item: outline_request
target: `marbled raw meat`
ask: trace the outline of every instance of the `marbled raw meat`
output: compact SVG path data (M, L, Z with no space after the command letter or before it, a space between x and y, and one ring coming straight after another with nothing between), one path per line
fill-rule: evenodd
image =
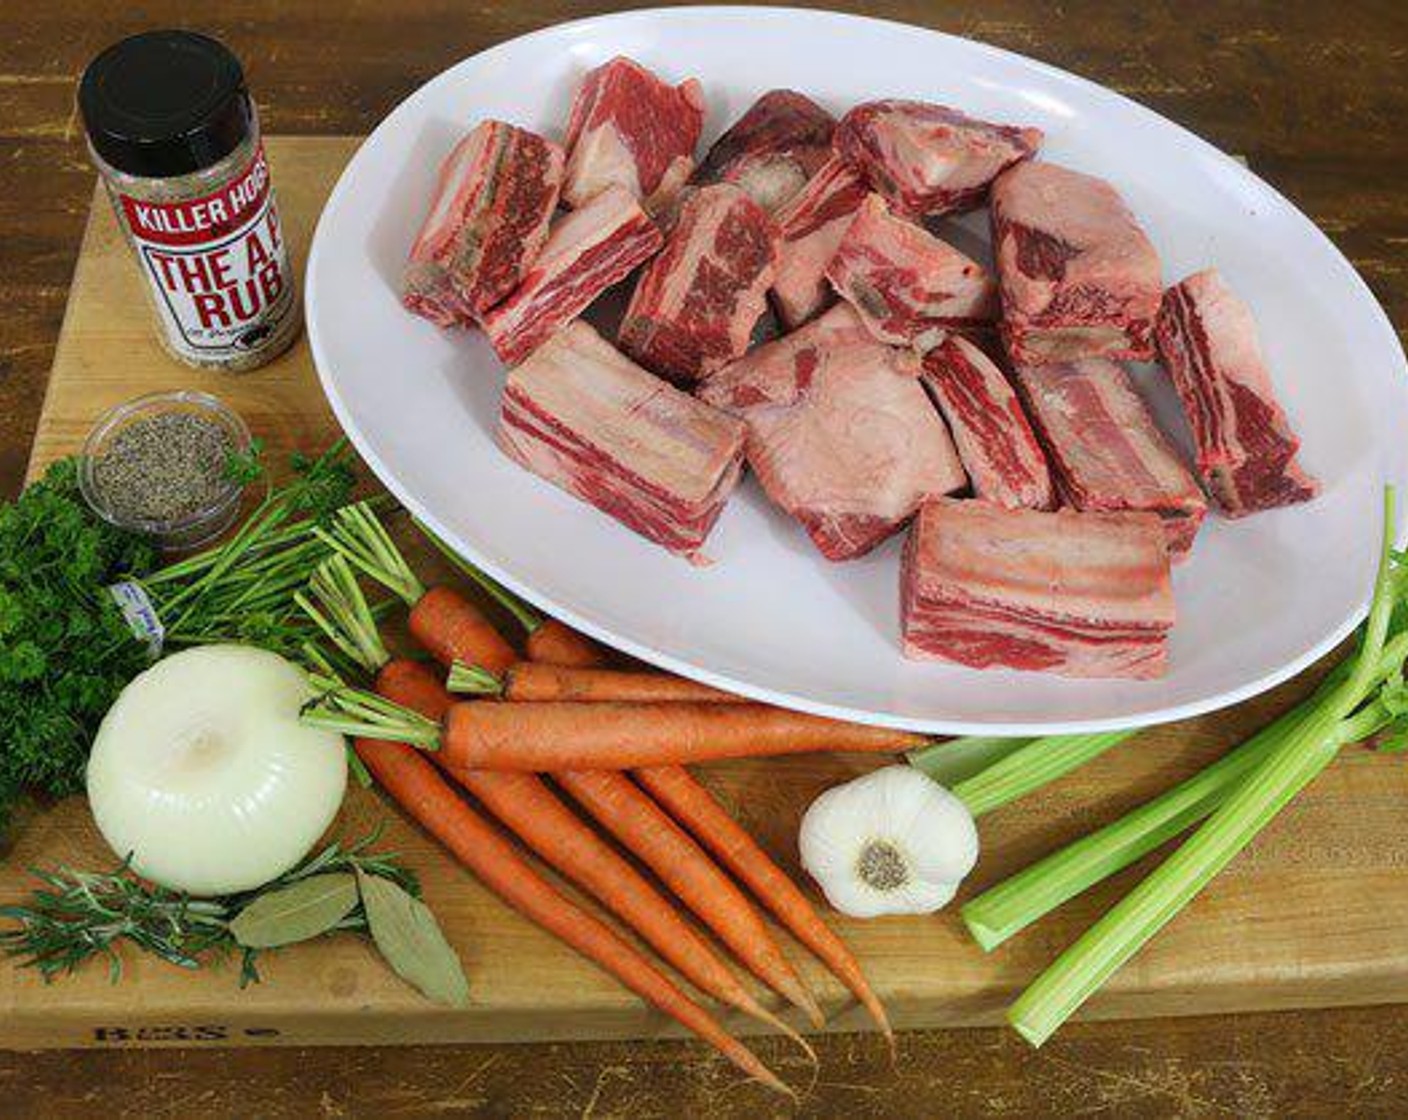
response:
M824 274L857 208L869 192L863 177L838 159L829 160L797 195L776 214L781 236L778 265L771 297L785 328L796 329L834 302L835 296Z
M669 206L694 169L694 154L704 123L706 108L700 83L694 78L673 87L633 60L619 56L587 73L578 89L571 108L565 147L568 153L563 199L570 207L582 206L611 184L629 190L650 213L658 213Z
M643 270L623 318L617 345L647 369L685 386L732 362L747 350L754 327L767 306L766 295L775 275L777 227L766 211L736 184L718 183L688 192L662 252Z
M1079 678L1155 678L1165 672L1168 634L1176 619L1169 563L1158 518L1152 514L1009 510L980 500L958 501L942 499L924 504L909 534L901 570L901 614L904 653L909 657L942 659L981 669L1002 668L1049 672Z
M628 276L636 267L660 250L664 237L626 188L612 185L581 208L559 218L550 228L549 237L515 292L482 318L482 325L501 360L511 366L520 362L564 325L574 319L604 291Z
M503 451L521 465L675 553L694 559L738 480L741 470L745 431L743 423L673 387L631 362L587 324L572 322L507 375L497 440Z
M793 198L830 157L835 121L831 114L800 92L778 88L762 95L712 146L690 181L699 185L723 181L736 183L771 214Z
M1033 162L1019 165L1001 175L992 187L991 214L994 248L1003 307L1002 334L1011 359L1019 365L1097 357L1144 360L1153 356L1153 329L1162 293L1160 260L1154 247L1117 191L1106 181L1049 163Z
M950 330L968 330L990 326L998 314L997 288L987 270L952 246L906 218L895 215L880 195L871 193L856 212L825 272L836 291L850 302L878 340L893 345L911 345L922 352L940 343Z
M926 498L960 490L966 479L944 424L918 380L918 356L876 342L849 307L841 304L802 329L756 350L703 382L698 393L704 400L747 421L747 459L772 501L802 523L821 553L830 560L847 560L864 554L902 527Z
M452 151L441 166L431 206L413 244L403 276L403 301L409 309L444 327L471 323L515 289L546 240L550 220L556 207L563 178L564 156L561 147L531 132L500 121L488 120L475 127Z
M970 209L982 204L994 178L1006 168L1032 157L1043 140L1040 129L996 124L976 119L949 107L921 101L892 99L866 102L851 109L837 125L833 140L834 150L898 208L917 217Z
M923 359L923 379L946 419L976 496L1009 508L1051 509L1055 504L1055 491L1047 459L1015 390L1002 371L977 345L956 335L928 352Z
M1155 512L1163 518L1171 553L1177 558L1188 552L1207 510L1207 498L1137 392L1128 373L1113 362L1098 358L1075 362L1016 367L1017 380L1035 428L1042 437L1061 497L1076 509L1090 511L1135 510Z
M1194 437L1198 471L1222 510L1232 517L1309 500L1319 492L1318 483L1295 463L1300 444L1276 398L1261 352L1252 312L1215 270L1203 270L1166 291L1156 327L1158 350L1179 394Z

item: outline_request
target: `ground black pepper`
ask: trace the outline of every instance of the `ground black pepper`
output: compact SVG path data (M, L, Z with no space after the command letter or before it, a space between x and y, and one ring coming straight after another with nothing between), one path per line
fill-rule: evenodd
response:
M93 484L111 516L128 521L179 521L209 509L228 495L231 485L224 470L234 447L228 432L215 422L192 413L168 412L137 419L119 431L93 465Z

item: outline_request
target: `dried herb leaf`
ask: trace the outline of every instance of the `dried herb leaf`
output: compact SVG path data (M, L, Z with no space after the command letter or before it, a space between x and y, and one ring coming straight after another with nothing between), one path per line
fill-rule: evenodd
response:
M392 882L359 872L357 881L371 934L381 954L396 973L433 1001L457 1007L467 1006L469 998L468 983L457 955L449 944L429 908Z
M316 875L260 896L243 909L230 925L230 931L241 946L259 949L280 947L317 937L333 929L349 915L359 902L357 882L353 875L344 872Z
M230 922L258 899L319 876L350 877L353 870L391 881L418 897L420 890L415 874L400 864L395 853L372 851L381 833L380 826L352 844L334 842L275 880L251 891L213 899L197 899L140 881L129 871L126 860L113 871L93 873L63 867L31 870L41 886L13 904L0 905L0 958L11 957L22 967L36 968L46 981L76 971L94 957L106 957L114 982L121 974L119 947L125 941L178 967L196 969L217 961L238 945ZM366 932L366 915L356 906L355 882L353 908L332 928ZM240 987L260 980L254 963L260 949L243 949Z

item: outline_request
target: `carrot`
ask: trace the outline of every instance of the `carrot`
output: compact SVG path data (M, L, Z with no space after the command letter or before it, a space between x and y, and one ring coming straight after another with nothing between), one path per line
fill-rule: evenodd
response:
M552 792L542 778L530 773L480 770L454 772L452 776L505 826L548 863L598 899L644 939L699 990L793 1037L814 1061L815 1053L796 1031L761 1006L703 938L647 880Z
M631 852L644 862L679 899L704 921L757 977L807 1013L817 1027L825 1023L820 1010L771 935L765 923L734 883L726 877L690 837L648 798L627 776L613 770L556 772L554 778Z
M417 526L423 534L459 572L477 584L522 626L526 635L526 649L529 659L539 663L575 667L594 667L607 664L610 658L607 650L593 640L561 622L543 615L459 555L418 520Z
M684 767L668 766L636 770L635 777L667 812L753 892L754 896L833 972L861 1002L894 1048L894 1036L885 1011L847 945L825 924L806 896L723 807Z
M634 992L713 1045L743 1071L775 1089L791 1095L791 1091L751 1052L652 964L611 929L556 890L496 830L457 795L433 764L416 749L388 741L357 739L354 749L385 790L496 894L526 918L539 925L619 979ZM421 666L403 661L387 664L377 678L391 701L415 703L427 698L425 685L414 683Z
M530 660L537 663L574 668L600 667L609 663L609 655L603 647L592 639L555 619L543 618L527 632L526 651Z
M665 702L744 703L743 698L689 679L661 672L599 668L576 668L530 662L515 663L499 677L485 672L477 666L454 665L450 674L451 691L496 695L506 700L517 702L561 701L574 703L616 701L643 702Z
M456 702L455 697L447 691L433 670L424 663L407 658L396 658L386 662L375 675L375 691L381 696L433 720L441 719Z
M518 660L516 652L474 604L452 588L440 586L427 589L411 568L367 503L359 503L337 510L332 530L315 530L322 539L364 573L400 598L410 609L408 623L415 640L448 666L456 660L482 667L498 675Z
M503 672L519 660L513 648L471 602L450 587L438 586L427 590L409 611L408 624L412 637L446 667L457 661L480 666L495 674Z
M552 866L590 892L644 938L664 958L700 990L792 1036L815 1059L813 1050L793 1029L760 1006L703 938L647 880L560 801L540 778L533 774L479 770L451 772L451 776L477 798L502 824ZM426 665L405 659L388 662L377 675L378 693L436 720L455 700Z
M453 769L486 768L553 772L566 769L623 769L716 759L821 751L901 751L929 742L921 735L836 721L752 703L727 704L694 702L608 703L581 704L558 702L491 704L470 701L456 704L446 715L441 745L442 761Z

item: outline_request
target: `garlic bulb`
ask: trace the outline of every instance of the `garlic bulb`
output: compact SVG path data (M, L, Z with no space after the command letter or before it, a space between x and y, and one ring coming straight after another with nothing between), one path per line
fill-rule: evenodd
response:
M856 917L933 912L949 902L976 861L979 845L974 819L960 799L913 767L895 764L826 791L811 804L800 823L799 845L802 862L837 911Z
M96 736L86 775L90 805L99 830L118 857L130 857L133 871L161 885L202 897L257 888L293 867L309 852L336 815L345 791L347 766L342 735L301 725L298 715L313 691L303 670L273 653L244 645L215 645L190 649L160 660L129 683L108 712Z

